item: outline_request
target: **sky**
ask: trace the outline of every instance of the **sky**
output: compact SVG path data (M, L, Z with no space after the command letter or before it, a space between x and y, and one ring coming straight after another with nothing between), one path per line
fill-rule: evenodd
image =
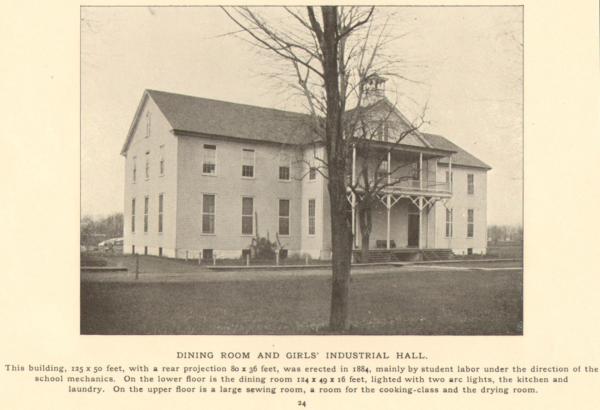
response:
M120 156L120 151L144 89L154 89L234 102L298 111L302 111L302 102L280 91L265 74L268 62L247 42L231 33L237 28L220 9L211 7L83 7L81 11L81 214L99 216L123 211L125 157ZM443 135L491 166L488 176L488 224L513 225L522 223L523 152L522 81L522 9L518 7L391 7L378 10L378 18L389 18L389 28L398 40L388 45L387 52L401 57L406 63L401 74L412 81L388 80L387 95L409 119L427 107L423 131Z

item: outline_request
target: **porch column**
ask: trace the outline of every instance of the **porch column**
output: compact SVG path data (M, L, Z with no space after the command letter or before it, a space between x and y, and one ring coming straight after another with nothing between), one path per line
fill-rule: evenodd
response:
M353 244L353 248L357 247L356 246L356 220L355 213L356 199L354 191L351 192L352 201L351 205L352 219L352 226ZM353 145L352 152L352 185L354 189L355 187L356 177L355 173L356 151L356 147L357 146Z
M419 187L421 191L423 188L423 182L422 178L423 172L423 155L421 152L419 155Z
M419 198L419 238L418 245L419 249L423 249L423 237L422 239L423 233L422 225L423 213L423 198L421 195ZM421 191L423 188L423 155L421 152L419 155L419 187Z
M391 198L389 194L386 196L387 218L387 227L386 246L389 251L390 248L390 228L391 206ZM387 178L388 190L390 185L391 179L390 171L391 167L391 153L392 152L388 151L387 156Z
M356 181L355 169L356 159L356 147L357 146L353 145L352 150L352 184L354 185Z
M423 197L419 197L419 227L418 248L421 249L423 248L422 227L422 219Z
M388 151L387 156L387 183L389 187L389 185L391 181L391 174L390 176L391 170L391 153L392 152Z
M448 178L449 188L450 193L452 193L453 189L453 185L452 168L452 155L450 155L449 158L449 174Z
M390 248L390 224L391 204L391 198L389 194L386 197L387 218L387 231L386 242L386 246L389 251Z

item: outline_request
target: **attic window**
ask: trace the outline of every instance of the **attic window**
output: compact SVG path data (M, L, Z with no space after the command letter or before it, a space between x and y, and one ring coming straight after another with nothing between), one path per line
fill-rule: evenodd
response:
M150 153L148 150L145 155L145 177L147 181L150 177L150 168L149 157Z
M290 173L291 165L291 161L288 155L284 153L281 153L279 159L279 180L285 181L289 181L291 176Z
M242 149L242 177L247 178L254 178L255 153L254 149Z
M132 178L132 182L135 183L137 178L137 159L134 155L133 159L133 163Z
M164 176L165 167L164 150L164 145L161 145L159 149L160 153L159 168L159 172L160 176Z
M146 133L145 137L148 138L150 137L151 129L151 113L148 111L146 114Z
M204 150L203 154L203 158L202 173L205 175L216 175L216 146L214 145L204 144L203 148Z
M386 124L381 124L377 127L376 132L376 139L380 141L388 141L388 125Z

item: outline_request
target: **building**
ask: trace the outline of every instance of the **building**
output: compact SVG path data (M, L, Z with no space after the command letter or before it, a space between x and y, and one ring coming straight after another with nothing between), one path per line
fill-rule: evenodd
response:
M324 157L323 147L311 135L311 117L302 114L146 89L143 94L121 152L125 159L124 252L183 258L239 258L249 247L256 234L278 241L288 254L309 255L313 258L330 259L331 242L327 183L319 167L319 159ZM377 81L364 108L375 118L389 108L385 121L372 146L388 158L377 164L390 184L377 195L382 200L374 209L370 247L374 249L451 249L456 253L485 253L487 240L486 207L486 175L490 167L442 136L415 131L408 133L400 143L394 143L393 135L407 127L406 119L387 101ZM361 189L357 174L363 160L360 145L353 151L353 173L347 177L356 189L348 194L349 201L355 205ZM355 247L360 248L360 235L355 234ZM358 230L358 224L353 222L353 231Z

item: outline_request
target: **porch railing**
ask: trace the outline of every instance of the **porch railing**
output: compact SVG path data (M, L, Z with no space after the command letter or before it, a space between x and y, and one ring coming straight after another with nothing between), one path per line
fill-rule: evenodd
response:
M433 180L423 180L422 185L418 179L411 179L393 178L389 178L392 185L388 188L392 190L397 189L404 189L428 191L441 192L450 192L450 188L448 182L441 182Z
M451 188L449 183L432 180L424 179L421 186L419 179L407 178L399 178L391 177L389 185L385 176L378 181L380 186L388 185L383 189L386 191L419 191L426 192L447 193L451 193ZM352 180L348 179L346 183L350 184ZM358 189L362 185L359 180ZM371 181L371 185L375 182Z

